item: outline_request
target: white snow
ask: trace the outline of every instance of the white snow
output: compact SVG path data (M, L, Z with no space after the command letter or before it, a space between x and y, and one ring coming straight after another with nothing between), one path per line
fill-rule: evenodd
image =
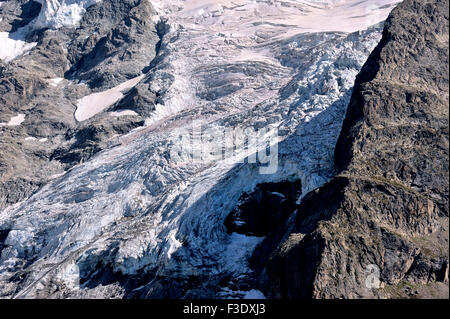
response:
M110 112L110 115L114 117L129 116L138 116L138 115L135 111L131 110L118 110L120 111Z
M9 62L19 56L30 50L38 44L34 42L29 43L29 42L24 41L24 37L20 33L16 33L12 34L5 32L0 32L0 60L3 60L5 62Z
M275 30L280 29L285 30L284 38L300 32L318 32L333 31L352 32L365 29L374 24L384 20L395 4L401 2L397 0L347 0L329 1L299 0L265 1L229 0L193 0L186 2L181 14L187 20L198 25L198 27L207 27L213 29L219 29L223 31L233 29L234 32L251 31L259 31L263 28ZM239 31L235 27L236 23L240 25ZM238 10L230 9L239 7Z
M43 138L39 139L39 140L35 137L27 137L23 140L28 141L36 141L38 140L38 142L43 143L47 142L48 140L48 138Z
M18 114L17 116L11 117L10 121L7 123L0 123L0 126L7 126L12 127L21 125L25 120L25 115L23 114Z
M91 118L97 114L103 111L124 97L124 93L132 88L140 81L144 78L144 74L137 77L127 81L111 89L102 92L94 93L84 97L77 102L77 109L75 113L75 117L77 121L81 122L87 120Z
M228 264L227 267L232 270L239 272L247 268L245 264L248 259L258 244L264 240L264 237L258 237L248 236L236 233L232 233L229 237L229 242L224 253L224 260L226 260Z
M48 82L50 86L56 87L65 79L63 78L51 78L53 79L49 79Z
M35 19L28 25L11 34L7 32L0 32L0 61L9 62L19 56L35 47L38 43L32 42L29 43L25 41L25 36L30 30L44 28L50 28L57 29L63 27L68 27L77 25L86 11L88 7L102 1L103 0L35 0L42 4L42 8L37 18Z

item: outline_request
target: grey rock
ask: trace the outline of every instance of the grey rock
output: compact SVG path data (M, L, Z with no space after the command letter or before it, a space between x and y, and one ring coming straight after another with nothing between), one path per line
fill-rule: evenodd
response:
M21 0L14 1L1 1L0 11L0 15L2 18L0 22L0 32L14 32L18 29L26 25L32 21L39 13L41 9L41 5L37 1Z

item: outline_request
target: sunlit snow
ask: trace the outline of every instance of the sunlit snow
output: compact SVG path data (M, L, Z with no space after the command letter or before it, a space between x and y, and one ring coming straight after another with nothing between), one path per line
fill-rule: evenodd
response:
M18 114L17 116L11 117L11 118L8 123L0 123L0 126L7 126L12 127L21 125L25 120L25 115L23 114Z
M30 50L38 44L34 42L26 42L23 36L19 33L11 34L7 32L0 32L0 60L3 60L5 62L9 62L19 56Z
M51 28L56 29L67 26L73 26L79 23L85 12L88 7L102 1L103 0L35 0L42 4L42 9L38 17L32 23L32 27L36 29L43 28Z
M105 91L94 93L84 97L78 101L77 105L77 109L75 113L75 117L77 121L84 121L89 119L106 109L118 101L124 96L123 93L128 90L134 87L139 81L143 79L144 75L142 75L127 81L111 89ZM131 115L129 114L121 114L124 115Z

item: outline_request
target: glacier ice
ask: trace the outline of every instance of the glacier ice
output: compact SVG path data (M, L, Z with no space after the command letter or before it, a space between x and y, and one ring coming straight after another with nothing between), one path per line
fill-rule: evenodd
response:
M42 7L41 11L37 18L32 23L33 28L37 29L44 28L48 28L57 29L62 27L73 26L79 22L88 7L93 5L102 1L103 0L35 0L40 3L41 3Z

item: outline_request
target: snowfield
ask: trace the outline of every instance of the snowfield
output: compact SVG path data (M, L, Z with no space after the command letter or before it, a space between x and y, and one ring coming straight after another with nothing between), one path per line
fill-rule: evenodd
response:
M203 27L223 30L229 28L235 32L253 31L270 32L276 32L276 30L283 30L284 38L300 32L322 32L333 31L352 32L360 30L364 30L368 27L385 19L394 5L400 1L396 0L337 0L333 1L309 0L261 1L233 0L195 0L186 2L180 16L188 21L197 25L201 28ZM235 29L238 23L240 29Z
M25 120L25 115L23 114L18 114L17 116L11 117L11 118L8 123L0 123L0 127L3 126L18 126L22 124Z
M113 88L103 92L94 93L84 97L78 101L77 105L77 109L75 113L75 117L77 121L84 121L89 119L106 109L124 97L124 93L132 88L140 81L144 78L144 74L135 78L129 80ZM115 115L120 115L116 111ZM128 114L121 114L124 115L129 115L129 111Z
M52 181L26 201L0 212L0 224L8 224L11 228L0 259L0 295L9 293L13 286L8 281L17 266L32 255L35 261L27 267L28 277L25 288L13 295L19 299L44 295L50 287L61 285L71 297L84 296L87 291L99 297L110 297L112 293L126 295L122 287L113 284L108 289L92 280L80 285L80 278L91 278L97 264L107 265L111 272L131 277L142 274L181 279L196 276L209 278L212 286L204 285L218 297L264 298L261 292L235 290L219 279L238 278L236 286L252 274L246 261L262 238L226 233L224 219L233 210L242 194L253 190L258 183L301 179L304 195L326 182L334 174L333 154L356 75L381 37L382 23L397 1L387 0L294 1L290 0L246 1L242 0L194 1L150 1L158 11L158 18L168 22L171 31L163 37L159 63L146 74L155 92L163 92L164 103L159 105L144 127L112 140L110 148ZM279 165L276 175L260 175L258 164L240 163L241 153L232 159L207 163L173 163L169 155L173 134L192 127L192 123L219 130L238 127L269 128L278 129ZM87 120L121 99L124 91L138 84L140 77L107 91L93 94L80 100L75 116L78 121ZM266 144L256 140L249 148L255 153ZM82 8L92 1L56 1L56 3L79 3ZM147 289L157 284L153 279L137 289ZM63 21L53 15L54 9L44 21Z

